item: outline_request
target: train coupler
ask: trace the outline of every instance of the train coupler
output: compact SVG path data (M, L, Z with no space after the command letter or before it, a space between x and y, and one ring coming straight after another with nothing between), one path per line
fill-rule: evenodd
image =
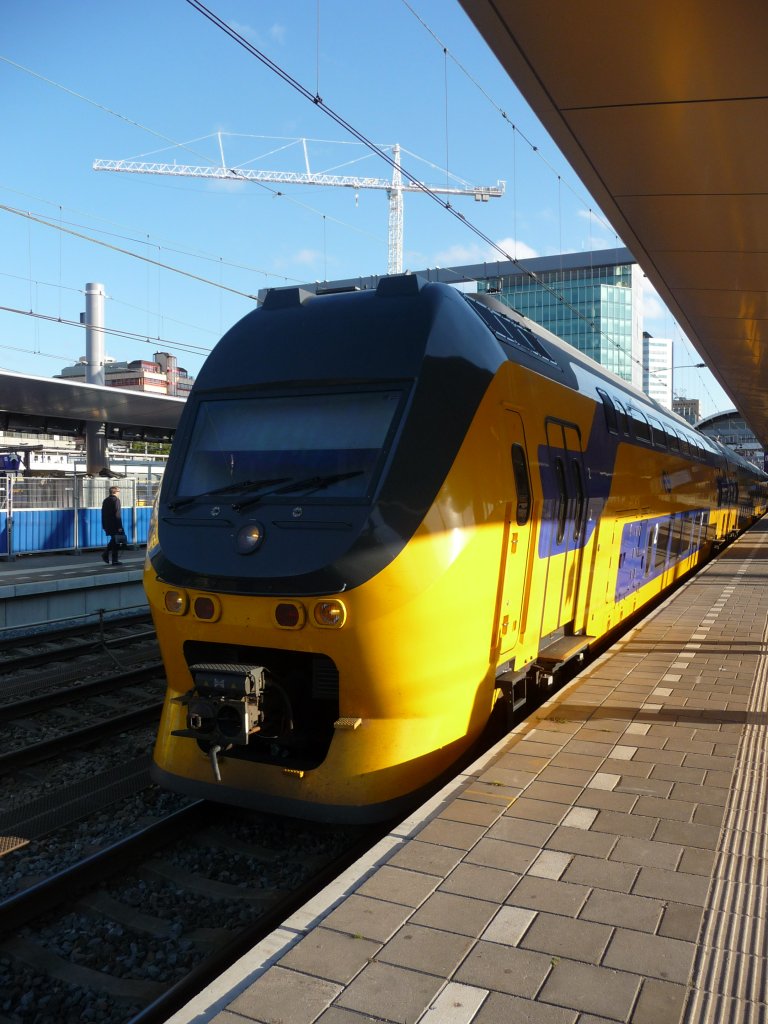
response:
M260 731L264 720L264 692L266 688L266 671L262 666L238 665L197 664L189 667L195 684L193 689L172 701L186 707L186 728L173 731L172 735L192 738L217 745L220 751L228 745L246 746L251 735ZM216 773L218 764L212 757L212 764Z

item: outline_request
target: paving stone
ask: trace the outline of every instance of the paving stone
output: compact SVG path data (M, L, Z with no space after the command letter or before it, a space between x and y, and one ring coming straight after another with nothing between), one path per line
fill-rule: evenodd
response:
M476 825L439 819L432 819L418 833L418 839L423 842L431 842L441 846L446 846L466 850L471 848L485 833L485 827Z
M572 808L563 819L561 825L566 827L584 830L591 829L592 825L597 817L598 811L593 808Z
M597 817L591 829L596 832L604 832L618 837L622 836L649 839L653 836L657 826L657 819L641 815L622 813L605 810L599 812Z
M576 1024L578 1015L576 1011L537 1002L497 992L492 992L472 1020L472 1024Z
M550 761L551 765L555 767L572 768L580 770L593 771L598 770L603 763L605 757L567 752L559 754Z
M418 906L434 891L440 880L433 875L405 870L387 865L383 865L355 891L359 895L380 899L413 907Z
M441 885L439 891L502 903L514 888L521 876L515 873L490 867L465 863L461 863L452 871Z
M513 802L506 813L507 816L516 817L555 824L559 824L566 813L567 809L565 805L557 803L532 800L522 797Z
M378 953L375 959L379 962L391 964L447 978L451 975L473 943L472 939L465 934L456 934L407 922Z
M667 902L663 914L658 933L663 936L690 941L696 941L700 931L702 918L702 908L698 906Z
M517 906L573 917L578 915L590 892L588 887L565 882L533 877L529 875L522 878L508 898L507 903Z
M448 982L432 1003L424 1016L420 1020L419 1024L469 1024L476 1019L477 1012L481 1005L486 1001L489 994L485 989Z
M381 1024L381 1018L372 1016L336 1006L332 1006L327 1010L317 1019L316 1024ZM238 1017L237 1021L230 1022L232 1024L244 1024L243 1019ZM289 1020L285 1024L292 1024ZM210 1023L215 1024L215 1021Z
M720 788L710 785L693 785L686 783L679 782L674 784L671 796L675 799L686 800L696 803L713 804L724 806L728 802L729 790L725 788Z
M606 966L637 973L647 977L652 977L681 984L687 982L695 951L695 944L685 941L623 929L616 929L603 961Z
M665 904L661 901L624 893L596 889L591 892L579 914L579 918L610 925L654 933L664 912Z
M515 906L505 906L500 908L481 936L482 940L513 946L517 946L536 917L536 912Z
M654 797L639 797L632 813L639 815L645 815L660 819L671 819L686 822L691 821L697 804L668 798L661 799Z
M285 1010L290 1006L290 1024L312 1024L323 1010L343 991L340 985L276 966L267 971L229 1004L229 1010L265 1024L289 1024Z
M537 781L583 787L589 782L593 775L592 771L579 770L571 768L569 769L557 767L550 765L539 773L537 777Z
M336 1005L372 1015L376 1020L383 1019L401 1024L412 1024L425 1011L445 982L438 976L404 969L398 966L377 962L368 965L337 998ZM300 1024L292 1018L287 1024Z
M280 967L289 968L342 984L348 983L381 948L381 944L371 940L350 936L321 927L314 929L280 959Z
M435 875L442 879L460 862L462 854L458 850L416 840L412 840L399 847L389 859L388 864L394 866Z
M557 961L538 996L538 1000L615 1019L626 1020L635 999L641 980L637 975L614 971L605 967L598 967L562 959Z
M687 993L686 986L662 981L650 977L643 984L638 1001L632 1015L632 1024L664 1024L668 1022L676 1024L681 1018Z
M665 764L678 767L683 766L684 756L681 752L662 750L656 750L638 749L635 760L639 762L646 762L652 765Z
M615 891L626 892L630 891L637 875L639 869L633 865L620 864L583 856L575 855L562 877L566 881Z
M616 845L610 855L611 860L643 866L651 866L674 870L678 866L682 853L682 847L651 840L623 837L617 841Z
M583 788L570 785L548 783L536 780L526 789L526 798L566 804L570 807L581 793Z
M455 973L454 981L529 998L535 996L551 969L551 956L491 942L479 941Z
M469 936L478 936L483 930L498 908L495 903L444 892L436 892L425 901L419 909L411 916L410 921L428 927Z
M716 856L716 852L711 850L689 849L684 850L678 869L682 872L692 874L699 874L710 878L713 872Z
M501 868L521 874L525 872L537 855L537 849L533 846L527 846L517 843L491 839L481 839L473 849L466 854L464 859L465 863L472 863L497 868Z
M485 803L461 798L452 801L439 815L439 819L457 821L474 824L489 826L500 816L503 811L501 807L495 808Z
M617 837L604 833L595 833L576 828L561 827L555 831L546 844L547 848L575 854L582 854L593 857L602 858L607 858L618 841Z
M386 942L412 913L411 907L352 894L323 920L324 927L380 942Z
M528 875L555 880L560 878L572 859L572 855L566 853L550 850L544 850L538 855L528 871Z
M522 939L520 945L524 948L540 951L556 957L564 957L597 964L606 948L613 933L612 928L599 923L580 920L543 913L539 913Z
M654 837L658 841L687 846L713 850L717 848L720 829L709 825L671 821L661 821Z
M505 840L535 846L538 850L542 847L556 827L550 823L530 820L518 817L511 817L505 814L491 826L486 834L486 838Z
M611 810L617 812L630 812L634 807L638 799L635 795L624 792L587 788L575 801L576 805L601 810Z
M654 796L664 799L671 794L674 784L669 781L647 777L639 777L623 775L616 787L616 791L637 796Z
M720 828L724 819L725 813L725 808L721 806L715 805L701 804L696 809L693 816L693 820L695 824L709 825Z
M517 747L512 747L508 752L501 755L496 763L501 768L509 770L517 770L529 772L535 776L540 770L546 767L549 762L549 758L543 757L536 757L520 754Z
M536 773L517 769L505 769L498 763L491 766L478 777L478 781L487 785L502 786L516 794L522 792L536 777Z

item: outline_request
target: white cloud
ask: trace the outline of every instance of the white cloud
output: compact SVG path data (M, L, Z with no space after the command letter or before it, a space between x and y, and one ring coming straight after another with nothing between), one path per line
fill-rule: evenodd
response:
M318 250L314 250L309 248L305 248L298 251L293 257L293 262L302 265L310 265L315 263L322 259L322 253Z
M494 262L506 259L503 255L491 246L485 246L476 243L469 245L454 245L434 255L434 265L446 267L487 262ZM507 237L497 241L497 245L512 259L524 259L537 257L538 252L523 242Z
M275 23L269 30L269 36L274 40L281 45L284 45L287 29L285 25Z

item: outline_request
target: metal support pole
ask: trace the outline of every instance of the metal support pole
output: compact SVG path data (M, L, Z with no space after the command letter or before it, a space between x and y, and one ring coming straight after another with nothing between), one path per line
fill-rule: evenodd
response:
M105 386L104 360L104 285L97 283L87 283L85 287L86 307L84 316L86 327L86 383ZM86 471L90 476L107 475L108 469L105 423L86 423Z

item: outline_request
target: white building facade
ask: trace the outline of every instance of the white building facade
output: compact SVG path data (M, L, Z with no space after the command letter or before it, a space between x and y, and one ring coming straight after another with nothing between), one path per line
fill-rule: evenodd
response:
M672 410L673 396L673 339L657 338L643 331L642 340L642 360L643 376L642 389L651 398L657 401L668 409Z

